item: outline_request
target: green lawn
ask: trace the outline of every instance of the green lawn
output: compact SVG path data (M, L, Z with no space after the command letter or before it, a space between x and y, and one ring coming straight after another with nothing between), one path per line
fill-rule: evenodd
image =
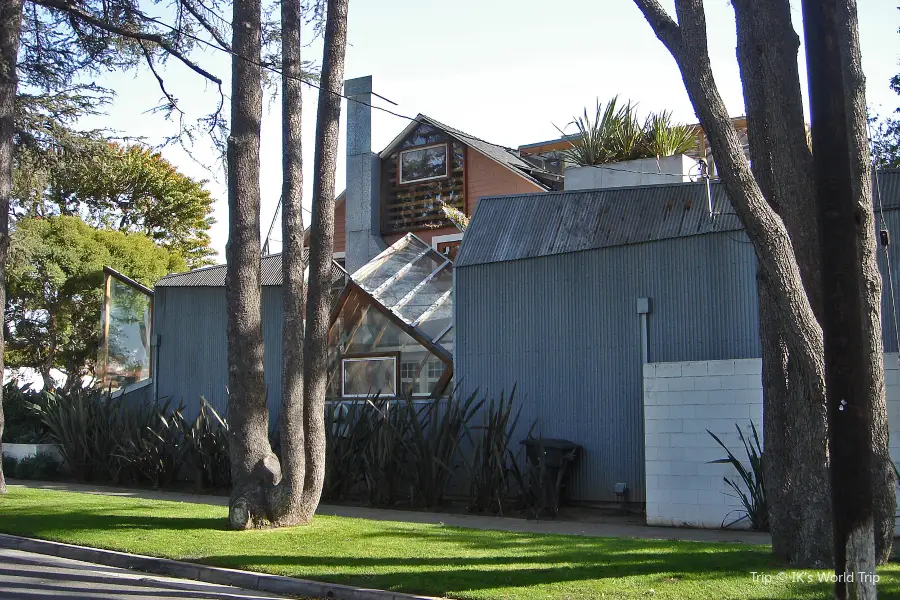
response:
M203 563L368 587L468 599L630 599L634 598L697 599L829 598L830 584L790 582L801 573L785 569L769 556L767 546L602 538L485 531L427 525L321 516L311 526L291 529L236 532L227 530L225 507L30 489L12 486L8 495L0 498L0 532ZM893 563L881 569L880 598L900 598L900 565ZM769 584L750 574L754 571L772 576Z

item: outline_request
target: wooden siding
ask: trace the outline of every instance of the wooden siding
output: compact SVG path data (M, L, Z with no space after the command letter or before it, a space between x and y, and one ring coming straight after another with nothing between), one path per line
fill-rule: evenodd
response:
M441 201L465 211L466 169L466 146L433 126L423 123L408 135L391 154L382 160L381 171L381 233L385 235L450 226L441 209ZM398 175L399 156L402 152L446 143L448 167L446 176L436 179L406 184L400 183Z

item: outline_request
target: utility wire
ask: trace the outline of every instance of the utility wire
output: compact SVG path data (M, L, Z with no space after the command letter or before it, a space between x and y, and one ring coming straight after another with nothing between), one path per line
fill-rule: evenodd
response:
M284 77L283 71L272 65L253 60L225 47L184 31L155 18L148 17L149 20L188 38L203 44L213 49L243 60L268 71ZM326 90L316 83L302 77L288 76L288 78L299 82L312 88L334 94L341 98L411 122L434 126L433 124L422 120L417 117L412 117L384 107L378 106L362 100ZM640 171L607 165L582 165L594 168L600 168L612 171L644 175L648 174L659 175L678 178L683 180L683 175L679 174L648 171ZM464 138L493 146L499 145L454 129L452 136ZM373 95L383 99L395 105L397 104L372 91ZM503 147L508 151L513 152L513 148ZM539 170L537 166L531 165L535 170Z
M892 263L890 254L889 245L882 244L884 251L886 261L888 280L890 290L891 312L893 323L896 343L900 346L900 324L898 324L897 311L897 306ZM885 224L885 220L882 191L874 156L872 156L872 165L873 189L876 195L878 203L878 208L882 224ZM871 122L868 126L870 140L874 139ZM881 242L878 239L876 243Z

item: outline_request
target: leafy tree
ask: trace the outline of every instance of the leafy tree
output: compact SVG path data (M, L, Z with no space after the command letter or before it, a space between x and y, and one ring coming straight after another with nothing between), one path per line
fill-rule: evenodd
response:
M141 146L134 145L126 147L107 142L93 143L87 142L77 151L56 162L49 171L48 184L43 193L43 204L53 213L79 216L94 226L144 234L160 245L183 256L191 269L209 263L212 255L208 230L214 221L211 215L213 200L202 184L182 174L158 153ZM36 190L28 194L32 199L41 193Z
M11 367L31 367L41 373L46 385L52 387L50 369L59 369L71 378L92 373L100 342L99 320L103 299L103 266L109 266L148 286L167 273L185 268L183 259L178 253L165 250L143 233L131 233L94 228L75 216L53 216L46 218L24 218L17 221L11 236L11 245L7 270L7 294L4 324L6 339L6 364Z
M220 114L225 99L221 92L221 80L189 57L189 53L199 41L230 52L220 30L231 26L216 16L221 0L176 0L170 4L176 12L175 26L143 13L141 0L3 0L0 4L0 290L4 289L9 230L8 226L13 184L13 154L15 103L16 93L33 89L54 92L68 91L80 75L100 74L107 69L130 68L144 62L157 79L164 101L159 108L169 114L177 113L183 117L175 99L157 70L158 61L173 58L206 80L219 86L219 106L198 124L215 139L224 130ZM178 137L192 137L196 129L184 126L182 119ZM0 468L0 494L6 492L5 481ZM2 404L0 404L0 436L3 428ZM3 356L3 340L0 336L0 356ZM1 311L6 302L0 302Z

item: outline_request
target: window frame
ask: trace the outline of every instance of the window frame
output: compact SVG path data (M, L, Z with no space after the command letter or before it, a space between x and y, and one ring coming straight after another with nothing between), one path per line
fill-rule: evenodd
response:
M108 266L104 266L103 302L101 306L100 322L101 334L97 370L97 379L103 383L104 387L112 390L109 378L109 331L111 312L111 296L113 279L132 290L145 295L148 300L148 315L149 323L147 351L149 355L148 377L117 388L112 391L120 391L140 387L152 383L154 379L157 347L154 338L154 291L133 279Z
M397 187L417 185L426 182L449 178L451 173L450 162L451 159L450 154L449 142L444 141L439 143L422 146L413 147L400 150L397 159ZM426 150L443 146L445 157L445 171L443 175L412 180L413 181L404 181L403 176L403 155L406 153Z
M340 366L340 388L341 398L368 398L372 393L372 391L360 394L347 394L345 391L345 361L352 362L359 362L372 360L383 361L389 360L393 362L394 386L394 393L390 395L383 395L380 397L389 398L396 398L400 387L400 352L379 352L375 353L357 353L339 354L338 358Z

